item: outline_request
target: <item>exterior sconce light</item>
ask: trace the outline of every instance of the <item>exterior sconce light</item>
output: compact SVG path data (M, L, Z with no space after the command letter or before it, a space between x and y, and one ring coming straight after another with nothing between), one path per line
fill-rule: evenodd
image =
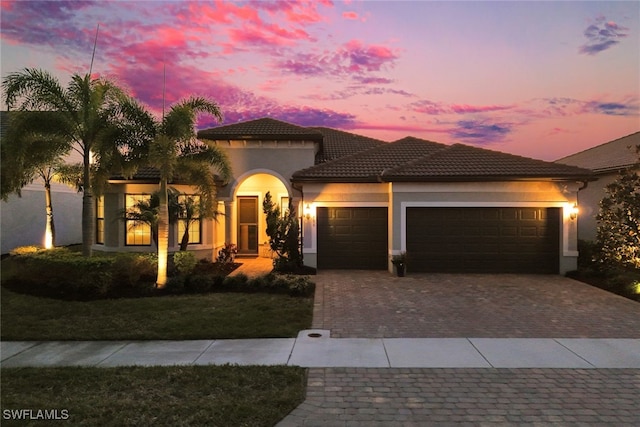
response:
M306 203L303 210L305 220L312 221L312 222L315 226L315 218L314 211L309 203Z
M579 209L577 203L573 203L575 204L570 208L570 213L569 215L571 220L575 220L577 218L579 211Z

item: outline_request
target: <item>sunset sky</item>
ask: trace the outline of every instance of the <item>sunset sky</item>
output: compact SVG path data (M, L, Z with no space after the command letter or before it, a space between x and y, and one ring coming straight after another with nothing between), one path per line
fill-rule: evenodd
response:
M459 142L550 161L640 130L640 1L453 2L417 1L161 1L1 1L1 77L25 67L43 68L57 75L65 86L71 73L88 73L97 29L100 24L92 73L114 79L155 112L161 111L163 92L163 69L166 65L166 104L190 95L206 95L218 102L225 116L224 124L268 116L304 126L327 126L391 142L408 135L444 143ZM203 121L200 127L211 127L214 122Z

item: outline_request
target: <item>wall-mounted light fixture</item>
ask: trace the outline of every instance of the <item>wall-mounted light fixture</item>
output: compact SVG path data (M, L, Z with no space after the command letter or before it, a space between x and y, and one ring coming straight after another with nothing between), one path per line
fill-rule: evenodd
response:
M304 206L303 210L304 218L309 221L311 221L315 226L315 213L313 207L308 203L307 202Z
M579 209L577 203L574 203L574 204L570 209L569 215L571 220L575 220L577 218L579 211Z

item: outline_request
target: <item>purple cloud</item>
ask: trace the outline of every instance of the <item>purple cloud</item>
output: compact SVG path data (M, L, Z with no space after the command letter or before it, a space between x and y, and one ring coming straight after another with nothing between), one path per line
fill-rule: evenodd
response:
M78 11L89 7L98 3L91 1L22 1L8 2L2 1L2 22L0 26L2 37L10 43L23 43L37 45L51 45L55 43L59 43L66 47L88 51L93 41L90 31L81 30L75 23L74 19ZM95 27L92 32L95 34Z
M587 42L578 49L580 54L594 55L610 48L620 42L619 39L629 36L627 35L628 28L619 25L612 21L607 21L604 16L597 17L595 23L588 26L584 32Z
M306 76L321 76L350 78L363 83L390 83L392 80L368 74L382 71L394 66L399 54L389 47L381 45L366 45L358 40L351 40L343 45L333 52L311 53L298 53L287 59L276 61L273 66L283 72Z
M481 145L494 143L503 140L505 136L511 132L512 128L512 124L504 123L499 124L495 123L488 123L485 121L471 120L457 121L457 126L451 130L451 135L455 138L464 140L470 143L481 144Z
M590 101L585 104L584 111L591 112L598 114L602 114L616 116L631 116L638 115L639 111L637 103L635 105L631 102L626 103L614 102L606 102Z

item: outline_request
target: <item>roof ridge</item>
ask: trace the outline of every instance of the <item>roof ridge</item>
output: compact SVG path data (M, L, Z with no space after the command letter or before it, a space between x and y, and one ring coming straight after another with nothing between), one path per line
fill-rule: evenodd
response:
M321 163L315 164L309 167L305 168L299 170L294 172L292 176L295 177L295 176L308 171L315 168L323 167L326 165L332 165L338 163L342 161L347 161L355 157L360 156L373 150L375 150L383 146L391 143L387 142L383 142L383 144L350 154L345 156L339 157L325 161Z
M401 139L411 138L427 142L431 142L442 146L439 150L424 155L410 161L406 163L398 165L396 167L385 170L381 173L381 176L389 175L394 173L397 170L408 167L426 160L431 157L433 157L442 152L451 149L452 145L443 144L421 139L419 138L409 136Z
M354 137L362 139L365 139L377 142L384 143L389 143L391 142L375 138L346 131L329 127L323 126L309 126L308 129L311 129L315 131L322 132L317 129L321 129L336 132L345 134Z

